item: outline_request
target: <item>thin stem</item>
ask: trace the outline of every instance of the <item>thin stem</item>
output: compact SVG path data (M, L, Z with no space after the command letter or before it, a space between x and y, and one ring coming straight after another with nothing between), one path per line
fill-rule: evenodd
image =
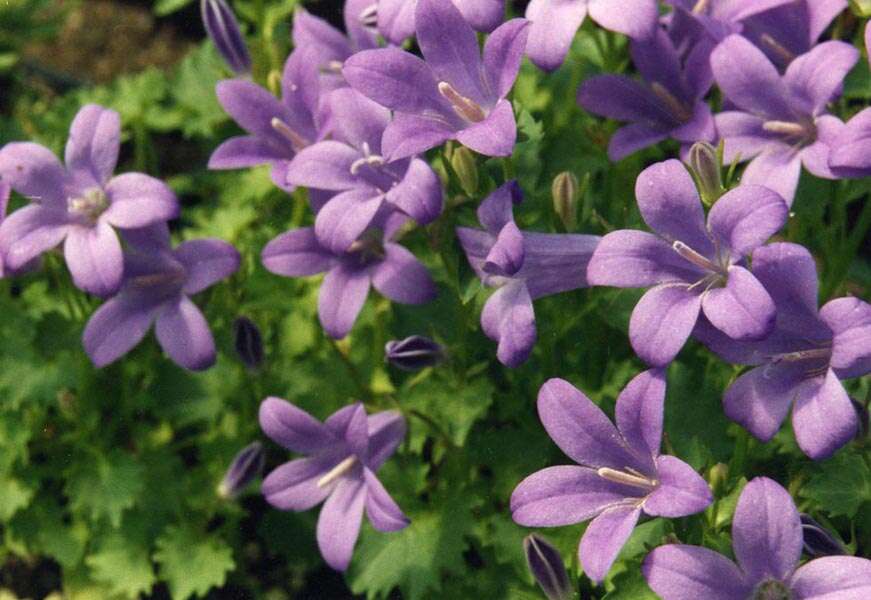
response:
M404 412L419 419L428 425L442 440L449 448L456 448L456 446L446 431L435 421L432 418L416 409L404 409Z

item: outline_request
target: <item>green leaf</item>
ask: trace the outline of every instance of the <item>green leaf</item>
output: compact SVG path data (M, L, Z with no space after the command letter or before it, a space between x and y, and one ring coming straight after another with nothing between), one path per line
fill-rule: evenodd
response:
M448 382L435 378L429 378L414 386L400 401L407 407L415 409L433 420L450 438L455 445L463 447L474 423L485 416L493 398L493 385L488 379L480 378L465 383L457 382ZM413 429L413 443L423 443L423 433L432 436L437 433L418 421L417 427Z
M142 594L149 593L156 579L150 557L149 547L146 539L132 539L120 534L111 534L102 541L97 552L86 557L85 562L91 570L91 576L95 581L106 584L111 593L121 595L134 600Z
M122 513L135 504L137 499L144 490L144 466L130 455L117 450L104 455L99 455L93 462L80 457L69 472L66 490L74 510L88 514L95 521L106 517L113 527L117 528L121 522Z
M640 563L627 563L628 570L614 577L611 581L615 587L604 596L602 600L656 600L659 598L648 586L641 572Z
M183 8L194 0L157 0L154 5L153 10L157 16L166 16Z
M871 468L861 455L842 452L830 459L819 464L819 472L811 478L809 482L802 487L800 494L804 497L815 501L831 516L845 515L850 518L854 517L863 503L871 500Z
M220 538L185 525L185 526L168 526L156 541L157 548L154 557L160 567L160 577L168 582L173 600L184 600L192 596L204 596L211 588L222 586L226 578L226 574L235 567L232 549Z
M19 510L28 506L33 496L34 491L18 480L5 476L0 476L0 522L6 522Z

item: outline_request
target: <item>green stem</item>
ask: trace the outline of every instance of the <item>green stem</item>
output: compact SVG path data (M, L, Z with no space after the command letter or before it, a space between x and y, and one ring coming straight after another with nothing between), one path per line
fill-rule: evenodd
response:
M439 424L426 414L421 412L416 409L404 409L404 413L415 417L428 425L442 440L449 448L456 448L456 446L446 431Z

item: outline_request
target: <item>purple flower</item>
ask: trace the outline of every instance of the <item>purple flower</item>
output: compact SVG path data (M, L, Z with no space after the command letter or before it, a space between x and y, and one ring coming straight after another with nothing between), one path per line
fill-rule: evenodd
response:
M378 30L390 43L400 45L415 33L415 13L417 0L378 0L376 10ZM505 0L453 0L454 4L472 28L478 31L487 33L492 31L502 23L505 10Z
M510 156L516 140L516 125L512 107L506 96L512 87L518 73L527 38L528 22L522 19L514 19L500 26L486 40L482 58L475 33L453 4L444 0L419 0L416 11L417 39L425 60L396 48L363 51L347 59L343 72L348 83L364 95L397 112L384 133L382 148L385 156L391 160L413 156L453 139L482 154L490 156Z
M204 26L215 47L233 72L239 75L250 74L251 66L251 59L246 45L233 12L224 0L201 0L201 15Z
M578 466L559 466L546 468L529 476L518 485L510 498L513 521L525 526L544 527L569 525L593 519L580 541L579 556L583 569L592 580L601 583L642 514L674 518L700 512L712 502L712 494L703 478L684 462L672 456L659 454L663 423L663 410L666 383L663 370L648 370L635 377L619 395L615 410L617 428L587 396L562 379L551 379L542 386L538 396L538 412L545 429L554 441Z
M498 289L488 299L481 316L481 325L486 335L498 343L497 358L506 366L517 367L528 358L536 339L535 317L532 301L542 297L587 286L587 264L601 238L593 235L571 234L548 234L520 231L513 218L513 204L522 201L522 194L516 181L510 181L491 194L478 208L478 217L485 230L457 227L457 234L470 264L484 284Z
M632 60L644 79L644 83L619 75L600 75L585 81L579 88L577 99L579 104L590 112L620 121L629 121L628 125L617 131L609 143L608 155L615 162L636 151L650 146L670 137L686 145L699 141L713 142L717 136L709 105L702 100L711 85L710 77L701 76L704 71L688 60L684 65L669 36L659 29L656 34L643 41L632 40L631 47Z
M175 195L163 182L141 173L128 173L111 178L116 165L120 146L120 117L117 112L90 103L80 109L72 123L65 153L66 169L48 149L35 143L19 142L7 144L0 152L0 177L16 191L31 200L31 204L16 211L5 220L0 228L0 252L7 269L18 270L38 256L63 242L65 259L76 287L98 296L107 297L119 289L123 272L122 248L114 228L125 229L138 228L175 218L179 209Z
M334 252L319 242L313 227L287 231L267 244L262 253L262 262L269 272L289 277L307 276L327 272L320 289L318 307L320 321L327 334L336 339L341 339L349 333L367 297L370 285L392 301L407 304L424 304L436 296L435 286L426 269L408 250L392 241L405 219L397 212L367 231L345 251Z
M531 60L539 67L549 71L558 68L564 61L577 31L588 14L596 22L604 28L624 34L634 39L644 39L653 34L657 27L658 15L658 8L656 0L625 0L618 2L611 0L531 0L526 11L526 17L532 24L527 52Z
M757 183L775 189L790 205L793 201L802 165L817 177L836 178L829 167L830 146L843 125L839 119L825 112L827 103L840 95L844 77L859 58L859 52L851 45L841 42L825 42L793 60L782 77L761 50L740 35L731 35L718 45L710 57L715 78L723 93L737 109L719 113L715 118L719 134L725 141L725 162L752 159L745 170L742 179L743 183Z
M632 313L629 330L632 347L641 358L653 366L664 366L673 360L691 334L701 311L721 331L731 339L760 339L771 333L775 320L775 305L770 294L746 267L745 257L783 227L789 214L786 204L775 192L761 186L743 185L724 194L709 212L706 223L700 198L690 175L678 160L669 160L649 167L639 175L636 184L636 196L642 217L655 234L632 230L621 230L610 233L603 238L589 264L587 275L591 284L630 288L653 286L639 301Z
M209 168L217 170L246 168L254 165L270 164L272 181L280 188L289 192L294 188L287 183L287 168L290 161L299 151L322 138L323 134L319 127L318 103L320 95L317 69L312 60L312 50L295 50L286 60L282 81L282 100L275 98L270 92L248 80L242 78L222 81L217 84L216 91L218 99L223 108L248 134L225 140L212 154L209 161Z
M829 157L829 166L834 174L840 178L861 178L871 175L871 108L866 108L855 115L835 134ZM871 33L871 26L867 29Z
M195 294L234 273L240 264L240 254L228 243L215 239L202 239L183 242L173 250L170 245L168 229L164 226L131 232L125 237L130 246L124 255L124 282L117 295L106 302L90 317L83 334L84 347L95 366L102 367L120 358L139 343L154 323L157 341L173 361L186 369L203 370L216 362L214 341L205 318L188 296Z
M323 423L282 399L270 397L260 405L259 422L264 433L274 441L287 449L307 456L286 463L272 471L263 481L262 492L268 502L281 510L304 511L324 502L317 522L317 540L322 556L332 568L343 572L349 565L362 521L364 509L373 527L382 532L397 531L407 526L409 521L378 479L375 473L393 453L405 435L406 425L403 416L395 411L387 411L368 416L361 403L346 406L333 414Z
M381 135L390 122L390 111L349 88L332 91L324 101L328 113L333 139L312 145L297 154L287 167L287 184L304 186L338 193L318 211L315 223L315 233L322 244L338 254L355 242L377 217L385 211L399 211L413 218L420 224L429 224L441 213L443 201L441 181L428 164L418 158L389 161L382 156Z
M739 497L732 525L732 545L737 563L708 548L681 544L670 544L654 549L645 559L642 570L649 585L664 600L696 600L700 598L715 600L780 600L820 600L827 598L842 600L861 600L871 596L871 560L854 557L825 557L812 560L798 568L802 547L802 534L799 514L788 492L773 480L758 476L748 483Z
M261 475L265 464L265 455L263 446L259 441L255 441L244 448L235 456L224 477L218 487L217 493L221 498L228 499L234 498L242 491L255 479Z
M793 404L792 423L798 444L804 453L816 460L825 459L852 439L857 430L858 422L856 412L840 380L861 376L871 372L871 305L852 297L833 299L817 310L818 282L814 260L806 249L796 244L778 243L756 249L752 256L752 273L770 294L778 308L775 329L766 339L756 342L738 342L724 336L702 319L693 335L726 361L755 367L741 376L725 391L724 406L726 415L746 428L762 442L771 441Z

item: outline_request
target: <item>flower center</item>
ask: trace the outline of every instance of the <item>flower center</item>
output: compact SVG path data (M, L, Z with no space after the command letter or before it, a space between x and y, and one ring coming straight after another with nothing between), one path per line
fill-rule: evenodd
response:
M270 122L272 129L288 140L295 151L298 152L309 145L309 142L302 136L296 132L284 121L277 117L273 117Z
M180 264L169 270L146 274L133 277L128 281L130 285L137 288L153 288L159 286L179 286L185 282L187 274L185 270Z
M658 82L652 82L649 87L657 97L665 106L667 110L678 122L683 123L688 122L692 117L692 112L675 96L664 86Z
M347 473L357 462L356 456L351 455L339 463L332 469L317 481L317 486L321 488L325 487Z
M609 481L642 489L649 492L654 490L658 486L659 482L646 476L639 472L629 467L625 467L624 471L604 467L597 470L597 475L602 478Z
M68 212L91 223L95 223L99 217L109 206L109 201L104 191L101 188L95 187L86 190L81 196L68 198L67 203Z
M763 123L762 127L764 131L777 134L782 136L792 143L806 144L812 142L816 137L816 128L813 123L809 122L804 123L792 121L769 120Z
M377 169L385 165L385 160L381 155L373 154L367 142L363 142L362 147L363 157L353 162L350 168L351 175L358 175L362 167L366 166Z
M808 377L825 374L828 368L831 359L832 349L830 343L819 343L818 347L804 350L778 354L771 356L763 372L764 377L769 377L771 369L776 366L784 365L791 365L800 366Z
M363 233L361 237L351 244L347 251L350 255L356 255L361 265L364 265L370 262L383 259L386 255L383 242L383 232L377 228L372 228Z
M790 590L782 581L773 580L768 580L760 583L754 590L750 600L792 600L792 595Z
M477 123L483 121L487 115L481 106L471 99L462 95L448 82L442 81L438 83L438 91L451 105L456 114L466 121L473 123Z

